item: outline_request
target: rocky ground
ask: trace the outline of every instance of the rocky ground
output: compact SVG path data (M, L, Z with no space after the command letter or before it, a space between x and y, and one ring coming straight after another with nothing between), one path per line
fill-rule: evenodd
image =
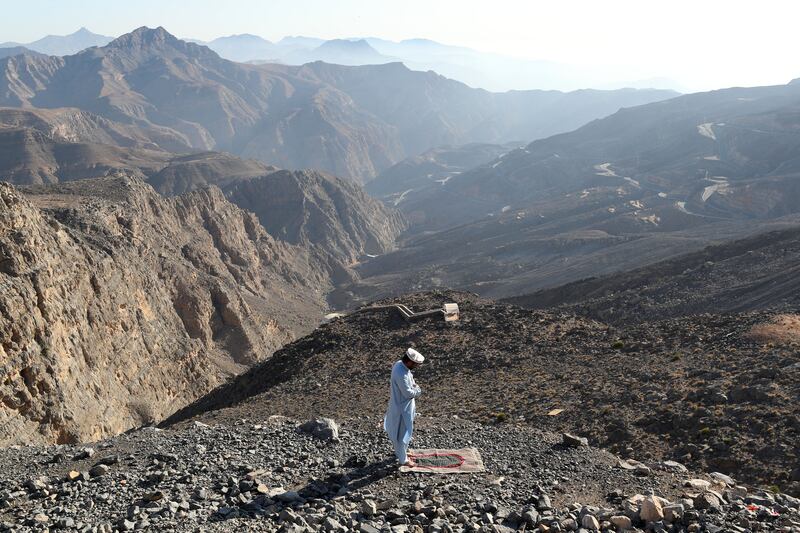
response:
M505 531L511 529L550 531L640 530L667 531L800 531L799 500L783 495L744 487L723 475L694 475L675 462L622 462L613 455L582 444L566 445L563 436L511 425L488 426L452 418L419 418L414 444L421 447L478 447L488 470L477 474L400 474L393 465L391 449L377 417L349 418L338 429L338 440L322 439L300 431L297 421L267 414L257 419L232 421L226 426L210 426L196 422L176 431L145 428L87 446L13 447L0 451L0 531L76 530L105 532L139 530L178 531L433 531Z
M620 323L647 321L712 312L738 312L762 309L797 310L800 306L800 238L800 229L795 227L759 234L743 239L731 241L633 270L583 280L530 294L508 298L508 303L534 309L554 308L607 322Z
M418 310L436 307L449 300L460 303L462 320L447 324L434 318L408 324L391 311L360 313L337 319L281 350L271 359L176 414L168 423L185 424L194 419L214 423L280 413L301 418L321 415L343 418L363 415L378 416L385 411L389 366L411 345L428 357L426 364L414 373L424 392L417 408L426 416L452 416L489 424L499 432L507 424L521 424L549 431L569 431L587 437L592 444L641 461L675 460L702 471L719 471L746 482L800 495L800 452L797 445L800 428L800 357L797 340L757 338L751 332L776 318L768 313L711 315L614 326L564 313L527 310L484 300L466 293L439 292L410 295L399 300Z

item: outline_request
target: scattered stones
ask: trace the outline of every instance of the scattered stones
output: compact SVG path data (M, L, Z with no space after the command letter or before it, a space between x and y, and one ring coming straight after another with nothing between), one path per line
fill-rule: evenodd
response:
M797 500L763 491L745 492L732 504L711 489L698 495L695 510L691 500L668 501L660 496L663 489L676 498L684 489L674 475L655 467L646 481L658 491L626 497L626 491L645 482L635 471L641 463L628 461L632 469L608 468L617 461L613 456L586 446L579 454L562 446L564 438L512 426L486 427L455 419L428 421L420 420L415 437L420 446L457 446L468 441L481 449L488 472L462 476L407 475L387 467L391 446L374 420L348 421L348 438L336 445L297 433L295 423L261 425L249 420L228 426L158 432L135 432L113 439L116 460L98 460L92 469L101 467L107 473L96 478L74 469L67 474L48 461L52 449L0 450L0 467L14 474L0 484L0 529L23 530L27 527L98 532L152 530L204 531L255 530L306 533L311 530L329 532L362 531L368 533L397 531L469 533L516 530L558 532L634 531L636 526L654 533L690 529L695 523L710 531L738 531L789 524L798 517ZM563 494L577 490L597 498L588 505L564 499ZM21 478L10 459L32 466ZM522 468L510 457L526 457L530 465ZM41 514L48 519L36 527L34 517ZM199 445L207 450L201 457L196 452ZM500 486L492 482L500 476L505 480ZM749 504L757 511L743 510Z

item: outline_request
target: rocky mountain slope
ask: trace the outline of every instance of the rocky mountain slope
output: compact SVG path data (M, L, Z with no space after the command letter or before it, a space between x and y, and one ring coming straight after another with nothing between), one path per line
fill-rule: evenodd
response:
M405 199L404 195L410 192L417 192L427 188L436 188L458 175L495 159L501 155L518 147L520 143L509 143L504 145L471 143L466 145L437 147L420 154L403 160L382 172L365 186L366 191L390 205L400 204Z
M166 200L139 179L115 177L20 189L0 183L2 206L0 210L0 352L4 361L0 397L0 443L75 442L99 439L165 416L208 391L222 380L269 356L277 348L312 327L324 313L329 278L304 249L273 239L252 215L228 202L219 189L211 188Z
M145 179L160 193L171 196L214 185L221 188L230 201L257 214L261 223L277 239L306 247L338 279L350 279L349 266L367 254L384 254L394 249L395 237L406 228L405 220L399 213L367 195L355 183L313 171L283 171L255 160L244 160L227 153L199 152L178 155L159 149L141 138L134 129L128 137L129 128L75 109L35 110L0 109L0 179L18 184L37 184L107 176L121 171ZM132 145L125 148L104 142Z
M299 67L275 65L246 65L225 60L206 47L178 40L163 29L140 28L105 45L65 57L14 56L0 59L0 105L8 107L76 107L128 125L167 129L174 137L193 148L222 150L289 168L318 168L362 183L403 158L440 145L530 139L565 131L625 107L675 96L670 91L581 91L570 93L531 91L497 94L471 88L429 72L413 72L399 64L358 67L346 67L315 63Z
M730 89L687 95L666 101L625 109L568 133L536 141L444 184L436 194L419 198L408 194L403 209L409 212L420 210L427 215L423 229L444 228L485 217L489 213L498 213L506 204L513 210L529 209L539 203L572 194L574 207L591 204L599 208L615 207L614 216L628 201L638 202L633 216L661 229L686 225L682 220L757 218L775 217L794 211L796 188L800 86L793 84L779 86ZM450 199L446 210L440 207L444 199Z
M800 85L725 90L696 94L624 110L571 132L534 142L471 170L437 182L438 188L425 184L387 202L404 212L412 225L400 251L365 262L359 268L361 281L344 291L342 298L362 301L440 286L465 288L492 297L508 297L559 286L576 280L630 270L722 242L797 224L800 194L796 158L800 146L797 134Z
M75 446L27 447L0 451L0 467L6 473L0 481L0 526L6 530L54 528L94 532L123 531L147 529L181 531L356 531L367 533L382 531L493 531L536 530L631 531L630 527L701 531L794 531L800 522L796 497L743 486L725 475L691 473L678 463L650 463L635 470L621 468L618 457L586 446L567 447L557 435L510 425L488 427L453 419L419 417L415 439L420 446L447 447L478 446L488 471L467 475L401 475L391 464L389 444L375 417L345 421L338 431L338 441L321 440L298 430L298 421L263 414L252 420L239 420L225 426L196 425L172 432L146 428L98 443L91 448Z
M540 309L554 307L607 321L618 323L641 321L714 312L737 312L764 309L791 311L800 308L800 292L798 270L800 266L800 229L795 228L762 234L749 238L721 244L631 271L578 281L556 288L507 299L511 303L529 308Z
M390 311L362 312L323 325L312 334L285 347L271 358L173 416L167 424L190 420L219 424L272 412L302 418L319 415L336 417L379 416L385 410L387 372L409 345L426 354L427 362L415 375L424 392L417 409L425 416L452 416L499 425L518 423L549 431L564 430L588 437L590 442L639 461L676 460L698 469L722 471L748 483L777 486L793 495L800 491L797 441L800 424L800 361L797 350L797 329L793 341L781 342L754 336L752 328L769 324L776 318L768 313L715 315L613 326L562 312L533 311L483 300L471 294L446 292L411 295L398 300L417 310L435 308L450 300L460 303L462 320L449 324L433 319L409 323Z
M236 181L223 188L227 197L237 205L254 213L269 233L289 243L313 247L320 250L333 261L348 266L367 255L384 254L394 249L397 236L406 228L406 221L401 214L367 195L357 184L314 171L283 171L273 172L253 179Z

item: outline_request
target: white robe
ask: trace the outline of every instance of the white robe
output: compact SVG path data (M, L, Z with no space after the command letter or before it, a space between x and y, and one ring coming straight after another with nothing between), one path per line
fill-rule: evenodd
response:
M394 445L399 462L406 462L406 451L412 436L414 417L416 413L415 404L415 399L421 395L422 391L415 383L412 373L401 360L393 365L390 384L390 398L384 421L384 428Z

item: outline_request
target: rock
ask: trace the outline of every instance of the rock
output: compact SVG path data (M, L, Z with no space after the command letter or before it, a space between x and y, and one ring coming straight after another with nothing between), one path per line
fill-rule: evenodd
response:
M679 522L682 518L684 513L684 505L680 504L671 504L663 506L664 517L664 521L670 523L675 523Z
M55 527L59 529L70 529L75 526L75 522L73 518L69 517L59 518L56 522Z
M562 433L562 441L563 445L570 447L583 447L588 446L588 439L581 437L576 436L568 433Z
M339 442L339 426L332 418L318 418L316 419L310 420L299 426L299 430L322 440L330 441Z
M522 518L525 523L529 528L533 528L538 524L539 520L539 515L536 510L530 509L522 514Z
M66 481L73 482L79 480L81 476L80 472L75 470L71 470L66 474L65 479Z
M560 525L561 528L568 531L574 531L578 529L577 522L572 518L568 518L561 520Z
M600 531L600 526L599 522L596 517L590 514L587 514L583 516L581 523L583 528L587 529L591 531Z
M334 532L347 531L347 529L340 523L332 517L326 517L324 520L322 525L325 531L330 532Z
M49 522L49 517L46 515L42 513L38 513L33 516L33 521L38 524L45 524Z
M73 458L73 460L77 461L85 459L90 458L95 454L95 450L89 447L85 447L80 450Z
M89 470L89 474L92 478L101 477L107 474L109 470L108 466L104 464L99 464L94 466Z
M695 490L702 491L707 490L712 485L709 481L701 479L690 479L685 482L683 486L691 488Z
M719 482L730 487L734 486L735 482L733 478L724 474L717 472L712 472L708 475L714 479L714 480Z
M615 515L610 517L610 522L616 526L620 530L626 530L631 529L632 525L632 521L629 517L622 515Z
M719 498L714 494L708 491L706 491L693 498L694 505L695 509L701 510L718 509L721 507L721 502Z
M364 500L361 504L360 509L361 513L366 516L370 517L374 516L377 512L377 506L374 500Z
M656 522L661 521L664 517L662 506L660 500L654 496L651 495L646 497L641 501L640 514L641 519L646 522Z
M666 470L678 473L685 473L689 470L682 464L675 461L669 460L662 463Z
M552 509L552 505L550 499L547 494L540 494L537 499L537 503L536 507L538 511L542 512L543 511L548 511Z

